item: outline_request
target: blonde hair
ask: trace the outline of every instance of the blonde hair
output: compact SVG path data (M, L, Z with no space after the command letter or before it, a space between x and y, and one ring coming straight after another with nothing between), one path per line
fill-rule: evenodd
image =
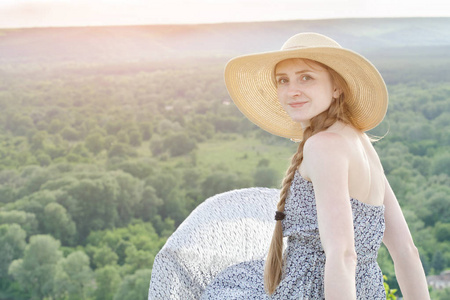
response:
M308 138L319 132L326 130L338 120L346 124L350 123L355 126L352 121L345 100L346 95L349 95L349 89L344 79L337 72L325 65L315 61L304 59L306 64L316 64L326 69L329 73L333 83L339 88L341 92L339 97L333 101L328 109L314 117L310 121L310 125L304 129L302 141L299 143L297 151L293 156L291 160L291 164L287 171L283 180L280 195L280 199L277 205L277 211L284 212L285 202L296 171L300 165L303 159L303 149ZM264 283L267 294L273 294L280 282L282 277L282 270L283 260L282 256L283 246L283 235L281 221L277 221L265 265L264 276Z

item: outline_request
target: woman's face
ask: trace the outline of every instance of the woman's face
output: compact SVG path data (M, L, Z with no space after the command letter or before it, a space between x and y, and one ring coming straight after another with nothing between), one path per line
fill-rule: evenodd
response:
M309 125L309 121L314 117L328 109L334 98L339 98L340 91L334 84L328 71L320 65L310 61L309 60L307 65L303 59L288 59L277 64L275 71L278 98L282 106L294 122L300 122L303 128Z

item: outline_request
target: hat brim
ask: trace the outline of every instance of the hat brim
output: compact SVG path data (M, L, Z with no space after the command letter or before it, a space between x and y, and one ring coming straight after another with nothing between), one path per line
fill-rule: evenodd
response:
M300 123L293 122L289 116L284 110L278 100L274 74L276 64L284 60L294 58L302 58L317 61L328 66L341 75L346 82L351 92L346 98L351 118L355 125L363 131L369 130L377 126L383 119L386 113L388 104L388 94L384 80L376 68L365 58L357 53L347 49L332 47L306 47L297 49L274 51L237 57L229 61L225 69L225 82L230 96L241 112L251 121L263 129L273 134L295 140L301 140L303 132Z

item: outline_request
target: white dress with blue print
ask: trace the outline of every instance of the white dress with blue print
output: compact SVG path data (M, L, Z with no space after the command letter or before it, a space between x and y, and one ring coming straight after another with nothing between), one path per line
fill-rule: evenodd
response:
M274 294L270 297L265 293L263 281L264 260L258 260L243 262L232 266L219 273L215 278L206 288L202 295L201 300L238 299L296 299L311 300L324 299L324 276L325 256L320 240L318 228L316 206L313 185L302 177L296 172L285 207L286 216L282 223L283 235L288 238L287 247L284 253L283 277ZM386 298L381 271L376 261L378 250L382 241L385 227L384 216L384 206L369 205L352 198L350 199L352 208L355 240L355 248L357 255L356 278L357 300L381 300Z

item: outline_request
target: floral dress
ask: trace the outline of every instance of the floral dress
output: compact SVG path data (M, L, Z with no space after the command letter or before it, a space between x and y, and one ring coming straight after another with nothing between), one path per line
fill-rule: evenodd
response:
M265 294L263 280L264 260L259 260L243 262L230 267L221 272L206 288L200 299L228 299L296 299L311 300L324 299L324 276L325 256L319 236L315 197L312 183L306 180L296 172L285 207L286 218L282 221L283 234L287 239L287 247L284 252L284 260L282 280L272 296ZM357 299L377 300L386 299L381 270L376 262L378 250L381 244L385 228L384 215L384 206L377 206L366 204L355 199L351 198L354 228L355 248L357 255L356 278L356 285Z

